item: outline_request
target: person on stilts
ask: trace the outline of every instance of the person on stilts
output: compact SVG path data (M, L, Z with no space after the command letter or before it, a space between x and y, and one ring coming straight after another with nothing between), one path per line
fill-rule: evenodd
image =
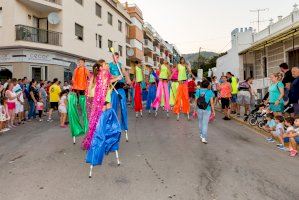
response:
M136 117L137 119L140 113L141 118L143 116L142 111L142 94L141 83L143 82L144 78L143 68L142 67L138 61L136 61L135 64L135 79L134 83L135 87L134 92L134 108L136 113Z
M113 55L113 62L109 62L110 73L114 76L119 76L121 75L125 77L122 80L118 81L116 85L115 86L115 90L112 91L111 100L112 107L117 115L118 117L118 108L120 105L121 115L121 120L120 118L121 127L122 131L125 131L126 137L126 141L128 141L128 121L127 104L125 90L124 91L125 82L125 80L128 85L131 85L131 81L129 76L127 72L120 62L119 61L119 55L116 51Z
M151 67L149 75L149 81L148 79L149 84L148 89L148 93L146 105L146 111L147 109L150 115L151 112L151 108L152 108L151 106L156 97L157 85L158 77L157 75Z
M180 116L180 112L185 113L187 116L189 121L190 119L190 106L188 88L188 84L187 79L188 81L187 75L187 71L195 78L191 71L191 67L188 65L187 65L184 57L182 57L180 58L180 62L178 65L178 80L179 84L178 89L176 101L174 106L173 111L177 116L177 120L179 120Z
M177 65L175 64L172 69L171 81L170 90L170 107L171 105L172 109L175 104L176 99L177 95L177 90L179 85L178 80L178 72Z
M165 109L167 113L167 117L169 117L170 104L169 103L169 95L168 80L170 76L170 70L168 65L168 61L167 63L166 59L161 67L159 77L159 81L157 90L156 97L152 105L152 106L155 110L155 116L157 116L158 110L162 100L163 97L164 99L164 111Z

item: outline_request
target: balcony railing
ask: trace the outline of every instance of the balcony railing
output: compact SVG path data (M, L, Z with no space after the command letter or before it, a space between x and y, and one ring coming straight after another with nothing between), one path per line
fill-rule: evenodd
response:
M148 56L145 56L145 64L147 65L154 66L154 62L152 58Z
M62 44L61 40L62 36L62 33L58 32L51 31L43 29L40 29L32 27L21 25L17 25L15 26L16 32L16 40L26 41L30 42L41 43L52 45L61 46Z
M160 55L160 49L156 46L154 46L153 49L155 54Z
M60 5L61 5L61 0L43 0L46 1Z
M150 40L146 39L144 41L144 46L152 51L153 51L153 47L154 49L153 44Z

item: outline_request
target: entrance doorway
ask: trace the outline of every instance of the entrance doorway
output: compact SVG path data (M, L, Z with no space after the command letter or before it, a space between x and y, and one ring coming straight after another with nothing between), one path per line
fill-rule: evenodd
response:
M32 79L36 80L37 81L43 80L42 79L42 71L40 67L32 67Z
M293 51L289 51L288 54L288 61L289 67L298 66L299 66L299 49L297 49Z
M7 80L12 78L12 72L8 69L5 68L1 69L0 67L0 81L2 81Z

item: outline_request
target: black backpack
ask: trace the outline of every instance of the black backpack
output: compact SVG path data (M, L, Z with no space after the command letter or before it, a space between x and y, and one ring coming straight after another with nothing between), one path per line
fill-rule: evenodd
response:
M210 103L210 102L207 103L205 99L205 96L207 91L203 94L201 94L197 100L197 105L199 109L206 110L208 107Z

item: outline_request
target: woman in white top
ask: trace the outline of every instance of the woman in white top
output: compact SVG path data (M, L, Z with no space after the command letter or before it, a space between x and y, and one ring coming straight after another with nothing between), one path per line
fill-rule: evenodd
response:
M9 82L6 89L5 94L5 96L7 99L8 114L10 118L9 122L9 126L14 127L15 127L14 123L15 117L15 111L17 98L18 96L13 91L13 83L11 82Z
M63 90L60 94L59 106L58 109L60 113L60 124L61 128L66 128L65 122L67 117L67 96L68 92L67 90Z

